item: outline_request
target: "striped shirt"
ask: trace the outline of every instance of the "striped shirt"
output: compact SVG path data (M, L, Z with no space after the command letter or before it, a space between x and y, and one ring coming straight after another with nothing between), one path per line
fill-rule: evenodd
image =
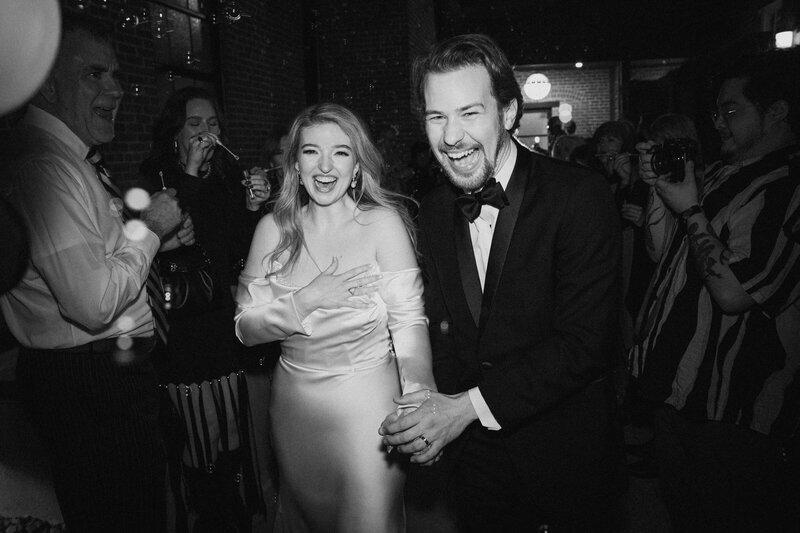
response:
M668 403L691 419L725 421L744 425L762 433L784 437L793 432L798 417L800 350L800 178L798 146L792 146L737 165L714 165L707 174L703 204L704 211L717 235L732 254L730 268L756 305L741 314L725 314L713 300L694 264L683 225L676 227L669 245L657 268L639 320L639 340L630 353L631 368L645 399Z

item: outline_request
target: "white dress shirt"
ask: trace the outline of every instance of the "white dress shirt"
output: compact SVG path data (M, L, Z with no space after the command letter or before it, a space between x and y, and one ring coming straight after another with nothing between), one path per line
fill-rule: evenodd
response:
M480 280L481 288L484 288L486 273L491 245L499 209L489 205L482 205L479 217L469 224L472 245ZM468 391L469 397L482 425L491 430L499 430L501 427L491 412L478 387L474 387ZM516 162L517 154L517 148L514 142L510 140L508 154L495 171L495 179L506 190Z
M14 154L13 165L3 179L9 198L19 211L28 229L30 249L30 261L24 276L15 287L0 297L0 308L13 335L23 346L42 349L68 348L107 338L121 336L144 337L153 335L153 320L144 288L150 265L160 245L159 237L145 229L138 240L129 239L125 234L119 209L99 180L94 167L85 159L89 149L61 120L34 106L30 106L26 115L14 134L22 143L21 153Z

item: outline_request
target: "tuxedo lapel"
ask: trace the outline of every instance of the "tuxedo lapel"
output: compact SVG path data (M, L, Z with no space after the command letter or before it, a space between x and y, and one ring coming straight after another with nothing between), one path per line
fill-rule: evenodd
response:
M509 200L509 205L499 211L493 236L484 286L482 308L490 309L504 267L511 238L515 228L529 176L532 159L527 149L523 147L517 146L517 160L506 190L506 194ZM481 316L479 322L480 326L485 322L486 316Z
M471 314L476 326L479 324L481 312L481 302L482 296L479 276L476 264L470 236L469 223L454 201L453 206L454 217L453 221L459 271L466 300Z

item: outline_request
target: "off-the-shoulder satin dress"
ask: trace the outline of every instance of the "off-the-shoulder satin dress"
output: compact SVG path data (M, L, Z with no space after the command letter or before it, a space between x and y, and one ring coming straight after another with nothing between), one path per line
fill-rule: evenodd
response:
M429 361L417 356L416 341L404 335L410 326L427 325L422 298L422 282L419 268L382 274L379 293L368 296L374 305L366 309L344 308L314 311L306 317L297 316L292 294L298 289L280 277L255 278L243 275L240 280L236 324L238 335L241 327L253 327L252 321L241 320L247 315L259 317L258 327L268 329L276 340L281 340L282 352L274 373L270 411L272 436L279 470L279 507L276 528L277 532L397 532L406 530L403 498L404 470L398 455L388 454L377 431L383 419L396 408L392 400L399 393L435 387Z

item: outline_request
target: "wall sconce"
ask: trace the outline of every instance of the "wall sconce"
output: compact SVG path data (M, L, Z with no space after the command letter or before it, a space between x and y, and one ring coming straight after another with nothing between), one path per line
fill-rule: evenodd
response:
M219 5L218 14L214 14L211 21L214 23L222 22L230 24L240 21L243 18L248 18L252 16L245 12L241 11L237 4L237 2L233 0L222 0Z
M191 51L187 51L186 53L185 60L186 65L191 67L197 65L201 62L200 59L193 56Z
M172 33L174 30L166 16L166 13L161 9L157 9L154 14L152 21L152 28L153 36L157 39L161 39L169 33Z
M558 116L562 123L566 124L566 123L571 121L573 117L572 113L573 109L572 105L567 103L561 103L558 108Z
M119 25L124 29L132 29L149 22L149 15L146 8L143 8L137 11L122 11L122 19Z

